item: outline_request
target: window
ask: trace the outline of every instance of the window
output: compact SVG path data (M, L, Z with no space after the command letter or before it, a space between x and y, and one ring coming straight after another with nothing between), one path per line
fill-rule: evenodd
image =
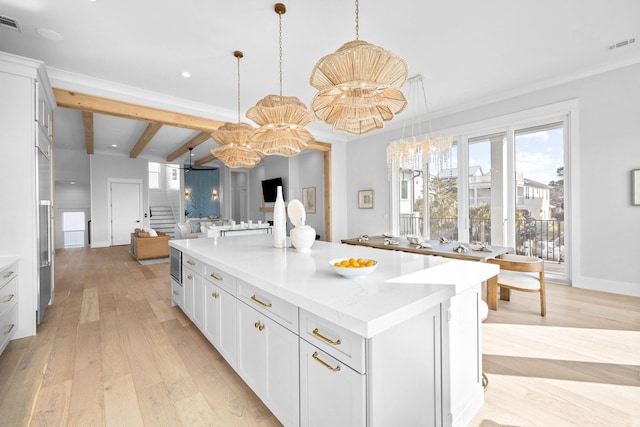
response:
M401 182L401 198L402 200L406 200L409 198L408 195L408 181L405 179L404 178Z
M571 118L577 110L576 101L568 101L463 126L450 130L440 130L439 135L452 135L455 142L447 157L446 165L430 163L424 170L416 161L416 170L396 169L392 175L392 205L393 231L395 235L419 234L433 241L441 237L462 242L484 241L494 245L513 247L517 253L545 258L546 273L560 281L571 281L565 263L570 261L568 256L570 239L564 239L569 232L566 205L565 174L570 131L572 126ZM402 181L413 182L405 195ZM407 195L411 203L403 198Z
M149 172L149 189L161 189L160 182L160 174L161 166L159 163L149 162L148 166Z

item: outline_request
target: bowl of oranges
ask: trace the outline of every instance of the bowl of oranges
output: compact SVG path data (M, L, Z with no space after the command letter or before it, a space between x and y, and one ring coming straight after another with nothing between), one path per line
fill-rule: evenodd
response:
M348 278L354 278L363 277L373 272L377 267L377 262L371 259L355 258L340 258L329 261L329 264L333 269L338 274Z

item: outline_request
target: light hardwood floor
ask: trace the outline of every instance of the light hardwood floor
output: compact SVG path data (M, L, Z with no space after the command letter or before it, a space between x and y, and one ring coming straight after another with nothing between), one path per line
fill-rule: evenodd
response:
M170 306L168 263L140 266L128 253L128 246L98 249L69 249L56 252L56 296L35 336L12 341L0 358L0 426L46 425L191 426L274 426L281 425L178 308ZM490 381L484 405L470 424L474 426L558 426L565 425L640 426L640 299L581 290L559 285L548 285L548 317L539 317L536 296L514 291L511 302L499 302L499 311L490 313L484 325L484 365Z

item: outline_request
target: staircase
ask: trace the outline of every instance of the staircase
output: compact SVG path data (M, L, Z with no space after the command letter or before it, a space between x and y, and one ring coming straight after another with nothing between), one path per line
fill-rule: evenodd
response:
M155 206L150 208L152 216L150 218L150 225L152 229L168 234L172 238L174 238L174 227L176 223L172 210L170 206Z

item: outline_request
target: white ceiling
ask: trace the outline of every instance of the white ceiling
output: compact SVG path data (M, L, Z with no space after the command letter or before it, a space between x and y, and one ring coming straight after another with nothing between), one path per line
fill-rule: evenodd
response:
M278 15L273 11L274 1L256 0L211 1L191 0L0 0L0 14L19 20L21 32L0 27L0 50L44 61L49 69L55 87L65 81L99 79L101 85L117 84L120 91L132 87L149 94L179 99L181 104L208 111L206 116L225 121L237 121L237 87L235 49L245 52L241 64L242 121L246 110L267 94L279 92L278 61ZM410 75L424 74L430 111L437 114L528 91L582 76L640 61L640 40L621 49L609 50L609 45L640 36L640 0L541 0L537 1L489 0L436 1L432 0L360 0L359 39L379 45L406 59ZM347 0L289 0L283 20L283 94L298 97L308 105L315 93L308 81L315 62L355 37L355 2ZM97 115L95 121L95 151L128 154L146 127L145 123ZM79 111L57 109L56 114L56 147L84 149L84 135ZM140 156L163 159L199 132L164 126ZM345 134L335 134L321 122L309 127L319 141L347 140ZM215 145L211 140L194 150L195 158L205 157ZM37 29L53 30L63 38L56 42L38 35ZM387 126L401 126L402 118L398 118ZM185 70L192 74L190 80L179 76Z

